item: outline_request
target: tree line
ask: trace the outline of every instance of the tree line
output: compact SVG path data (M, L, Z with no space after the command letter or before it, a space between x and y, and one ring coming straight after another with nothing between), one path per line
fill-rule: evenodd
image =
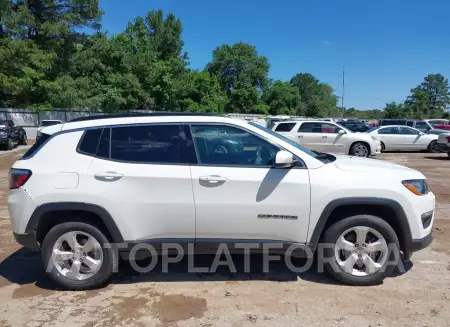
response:
M298 73L288 81L273 80L268 77L270 66L267 58L259 54L254 46L244 43L219 45L213 52L212 59L203 70L189 69L189 55L183 51L184 42L181 37L183 29L180 19L171 14L164 14L161 10L151 11L144 16L136 17L120 34L109 36L101 28L102 11L98 8L98 0L0 0L0 107L30 108L36 110L50 110L54 108L77 109L89 109L110 112L132 109L140 109L197 112L277 114L322 117L330 116L339 117L344 111L338 107L338 99L332 87L308 73ZM362 111L352 108L345 109L345 115L363 118L402 117L420 118L445 116L450 103L449 81L439 74L426 76L424 82L413 90L404 103L389 103L384 110L372 110Z

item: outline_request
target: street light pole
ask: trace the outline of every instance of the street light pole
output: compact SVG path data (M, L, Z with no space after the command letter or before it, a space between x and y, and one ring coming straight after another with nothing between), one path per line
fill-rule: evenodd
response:
M342 115L344 118L344 104L345 88L345 65L343 65L342 78L342 88L341 105Z

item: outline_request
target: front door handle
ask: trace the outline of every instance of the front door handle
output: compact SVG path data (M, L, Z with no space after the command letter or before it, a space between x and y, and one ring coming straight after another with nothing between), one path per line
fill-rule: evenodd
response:
M228 180L227 178L216 175L211 175L209 176L203 176L199 177L199 180L203 182L207 182L211 184L215 184L222 183L226 182Z
M95 179L102 181L116 181L121 179L124 175L116 172L108 171L106 172L99 172L94 174Z
M303 138L303 136L301 135L299 135L298 138Z
M323 139L326 139L328 137L326 136L322 136Z

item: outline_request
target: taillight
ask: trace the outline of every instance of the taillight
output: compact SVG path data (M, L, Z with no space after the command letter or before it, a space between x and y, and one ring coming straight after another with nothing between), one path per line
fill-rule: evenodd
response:
M24 185L28 179L29 179L32 174L33 173L29 170L25 169L16 169L12 168L10 171L9 176L9 188L12 189L17 189Z
M450 136L445 136L446 141L449 142L450 142Z

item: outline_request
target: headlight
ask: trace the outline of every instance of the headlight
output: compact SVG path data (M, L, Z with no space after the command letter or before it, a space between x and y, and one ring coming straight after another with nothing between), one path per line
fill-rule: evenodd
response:
M428 193L429 191L428 185L426 180L404 180L406 181L402 181L402 184L413 193L417 195L424 195Z

